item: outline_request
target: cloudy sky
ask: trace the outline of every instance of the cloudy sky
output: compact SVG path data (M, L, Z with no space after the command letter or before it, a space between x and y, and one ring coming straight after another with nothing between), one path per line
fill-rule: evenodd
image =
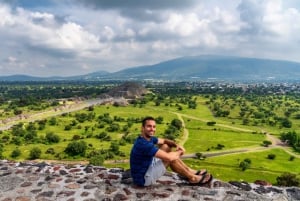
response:
M0 76L16 74L23 74L37 76L63 76L80 75L102 70L112 72L131 67L156 63L175 58L185 56L208 54L228 55L285 60L300 62L300 0L163 0L0 0Z

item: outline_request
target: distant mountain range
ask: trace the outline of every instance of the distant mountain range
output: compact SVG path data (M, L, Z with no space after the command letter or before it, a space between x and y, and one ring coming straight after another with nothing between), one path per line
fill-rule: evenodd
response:
M230 56L206 55L201 56L197 56L183 57L158 63L158 64L129 68L116 72L112 73L101 71L79 76L65 77L49 77L45 78L22 75L0 76L0 81L44 81L67 80L98 81L111 80L151 80L174 81L210 80L223 81L263 81L272 80L276 81L289 80L300 81L300 63L278 60L273 60L253 58L234 57Z

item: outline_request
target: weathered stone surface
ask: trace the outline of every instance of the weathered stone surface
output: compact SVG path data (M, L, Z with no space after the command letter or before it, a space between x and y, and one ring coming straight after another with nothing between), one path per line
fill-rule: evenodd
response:
M19 177L20 176L3 176L5 177L0 177L0 192L10 191L11 190L15 189L18 185L24 181L24 179Z
M186 180L180 179L176 173L168 172L155 184L148 187L140 187L133 185L129 169L125 171L120 168L107 169L103 167L76 165L52 165L44 163L33 163L29 162L15 163L7 161L0 161L0 201L11 201L15 200L26 201L28 200L33 201L64 200L69 201L99 201L135 200L168 201L194 201L198 200L213 201L241 201L292 201L300 200L300 189L295 187L280 187L272 186L267 182L259 180L252 184L244 182L232 181L227 183L214 179L211 185L200 186L194 185L189 185Z

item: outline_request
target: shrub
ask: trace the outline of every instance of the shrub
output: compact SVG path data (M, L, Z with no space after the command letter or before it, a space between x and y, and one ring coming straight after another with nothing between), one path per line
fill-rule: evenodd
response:
M298 179L296 175L297 174L287 173L283 173L282 175L276 178L277 182L277 185L282 186L295 186L299 187L300 181L299 177Z
M12 159L13 158L16 158L21 155L21 151L17 148L13 150L11 154Z
M31 160L38 159L40 157L41 153L41 149L37 147L35 147L30 150L29 159Z
M73 142L72 142L68 144L66 149L63 151L69 155L74 156L79 155L84 156L85 154L85 150L86 152L87 147L86 143L83 141L75 141Z
M263 142L263 146L268 147L270 145L272 145L272 142L268 140L264 140Z
M245 159L241 162L240 162L239 166L242 170L243 171L244 171L250 167L251 161L251 160L247 158Z
M104 158L102 155L96 155L92 157L91 157L89 161L89 164L97 166L102 166L104 162L105 159Z
M295 158L295 156L290 156L289 161L293 161Z
M179 130L183 127L182 122L178 119L174 119L170 122L172 123L170 124Z
M216 149L220 150L224 148L225 146L222 144L218 144L216 148Z
M269 154L267 158L271 160L274 160L276 157L276 155L274 154Z
M112 141L109 149L111 151L115 154L118 155L119 153L119 143L116 141Z
M81 136L79 135L73 135L72 140L77 140L81 139Z
M196 154L195 152L195 157L200 160L202 160L206 158L202 153L197 152Z
M51 147L47 149L45 153L48 154L55 154L54 148Z
M58 143L60 141L60 137L52 132L48 132L45 137L46 141L49 143Z
M211 126L213 126L217 123L214 121L210 121L206 123L208 124L206 125Z
M72 129L72 126L70 125L66 125L64 129L66 131L68 131Z
M244 161L250 164L251 164L252 160L251 162L251 159L247 158L245 159L244 160Z

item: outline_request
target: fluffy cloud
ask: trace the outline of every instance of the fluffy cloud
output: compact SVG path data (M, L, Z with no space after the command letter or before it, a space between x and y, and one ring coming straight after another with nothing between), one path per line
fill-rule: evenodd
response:
M228 54L237 56L260 57L299 61L300 45L299 47L300 18L299 5L293 0L235 0L228 2L222 2L215 0L185 0L159 0L145 1L137 0L125 1L103 0L88 0L84 1L74 0L61 1L57 0L33 1L15 0L0 4L0 38L2 42L0 59L1 75L22 73L42 76L83 74L100 70L114 71L133 66L151 64L180 56L206 54Z

